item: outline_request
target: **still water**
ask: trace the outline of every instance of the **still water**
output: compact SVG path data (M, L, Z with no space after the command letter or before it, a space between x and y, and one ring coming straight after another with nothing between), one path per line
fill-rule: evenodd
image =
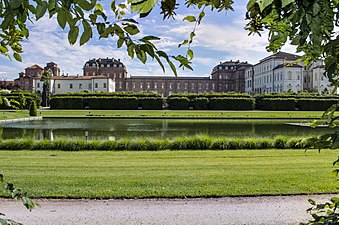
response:
M269 121L251 120L215 120L183 119L179 120L175 119L102 119L92 118L70 119L55 118L32 121L25 121L0 124L0 139L28 138L37 139L46 139L53 140L63 138L96 140L116 140L124 138L161 138L185 137L200 134L205 134L216 137L274 137L280 135L295 137L323 134L334 131L328 128L318 128L314 129L307 127L292 126L287 124L289 122L301 122L299 121L277 121L273 120Z

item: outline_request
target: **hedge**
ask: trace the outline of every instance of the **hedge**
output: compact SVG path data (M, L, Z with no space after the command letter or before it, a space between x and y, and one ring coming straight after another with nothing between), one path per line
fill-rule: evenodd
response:
M194 98L191 103L192 107L197 110L204 110L208 109L208 106L209 102L208 98L204 97L197 97L199 98Z
M255 108L262 110L287 111L294 111L296 108L296 100L293 98L264 98L257 102L257 107Z
M254 99L250 98L211 98L209 101L209 109L214 110L252 110L254 109L255 101Z
M146 110L159 110L163 109L164 99L161 97L140 97L138 100L138 106L141 107Z
M190 101L189 98L185 97L172 97L167 100L167 101L169 109L174 110L185 110L189 109L189 105Z
M70 97L52 97L50 100L50 108L53 109L84 109L84 105L83 98L81 97L77 97L74 96Z
M339 100L337 99L298 99L296 104L296 108L302 111L324 111L334 104L338 104L339 102Z
M71 97L55 97L53 96L50 101L51 109L83 109L88 107L90 109L104 109L111 110L115 109L132 110L138 108L138 101L136 97L96 97L86 98L73 96Z

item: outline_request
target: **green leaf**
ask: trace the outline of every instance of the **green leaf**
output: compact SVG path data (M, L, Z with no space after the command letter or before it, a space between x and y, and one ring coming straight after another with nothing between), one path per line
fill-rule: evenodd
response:
M10 223L9 223L5 220L1 218L0 219L0 225L10 225Z
M175 75L177 78L177 73L175 65L171 62L169 58L166 59L166 60L170 67L172 71Z
M275 0L256 0L256 2L259 6L261 12L262 11L268 6L271 5L274 1Z
M126 26L125 25L124 30L131 35L135 35L139 33L140 32L137 26L133 25L134 24L130 24Z
M117 42L117 47L120 48L121 48L124 42L124 39L123 38L119 38Z
M337 197L333 197L332 199L331 197L331 202L336 203L334 204L339 204L339 198Z
M189 60L192 60L194 58L194 54L192 50L190 49L188 49L187 54L189 58Z
M15 9L20 7L22 3L22 0L11 0L10 3L12 8Z
M136 0L132 0L128 1L131 3L131 11L133 12L137 12L141 14L146 14L150 12L155 6L157 4L158 0L142 0L144 1Z
M282 4L282 7L284 7L296 1L294 0L281 0Z
M90 2L88 2L85 0L78 0L77 2L81 8L87 11L88 11L92 10L95 6L96 2L95 0Z
M80 41L80 45L82 45L89 41L89 40L92 36L92 29L89 23L85 20L83 20L82 22L84 30L84 31L81 36Z
M79 32L79 28L76 26L74 27L72 27L69 31L68 36L68 40L71 45L74 45L78 37Z
M161 38L154 36L146 36L141 39L139 40L149 40L147 41L152 40L160 40Z
M31 199L27 197L23 197L22 200L23 203L25 207L31 211L35 206L35 204Z
M140 49L139 50L137 54L136 54L138 59L144 64L146 63L147 57L144 51Z
M191 22L195 22L196 20L197 19L193 16L187 16L182 20L186 21L184 20Z
M308 202L312 205L316 205L316 202L312 199L308 199Z
M133 43L129 43L128 48L127 46L128 55L132 58L134 58L134 53L135 45Z
M17 61L22 62L22 58L21 55L16 52L15 53L14 51L13 56Z
M42 3L42 5L37 5L36 10L35 17L36 15L36 20L39 20L46 12L48 5L44 0Z
M158 56L159 55L154 55L154 57L157 61L158 63L161 67L164 73L165 73L165 68L163 64Z
M57 19L58 23L62 29L64 29L66 25L66 22L67 18L65 14L64 10L60 10L57 15Z
M96 9L102 12L103 12L103 8L100 4L96 4L95 7Z

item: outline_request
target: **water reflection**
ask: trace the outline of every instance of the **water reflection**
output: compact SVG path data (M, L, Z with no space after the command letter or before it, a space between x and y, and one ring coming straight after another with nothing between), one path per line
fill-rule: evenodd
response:
M180 120L172 119L168 120L158 119L105 119L86 118L82 119L48 119L33 121L26 121L2 124L0 126L0 139L6 139L21 138L44 139L53 140L63 138L90 140L117 140L123 138L171 138L179 136L184 137L199 134L206 134L217 137L219 136L238 137L274 137L279 135L290 136L301 136L318 135L328 133L330 129L324 128L313 129L308 127L299 127L288 125L285 123L297 121L267 121L241 120Z

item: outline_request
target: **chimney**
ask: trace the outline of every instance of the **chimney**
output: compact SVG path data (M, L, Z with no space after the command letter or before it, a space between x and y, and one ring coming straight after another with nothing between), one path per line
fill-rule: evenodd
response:
M117 60L120 62L120 59Z

